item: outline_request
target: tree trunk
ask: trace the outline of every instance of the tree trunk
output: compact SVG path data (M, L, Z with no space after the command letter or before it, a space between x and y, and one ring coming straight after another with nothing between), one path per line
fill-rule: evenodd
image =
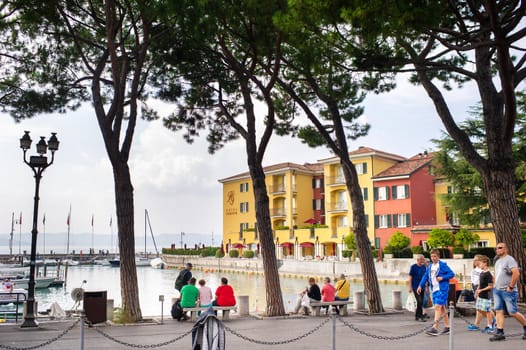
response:
M136 322L142 320L142 315L139 301L138 282L136 270L135 253L134 220L134 211L133 186L128 165L124 162L118 162L117 164L113 164L118 228L120 263L120 276L122 307L124 319L129 322Z
M255 202L256 218L257 222L262 255L265 280L266 305L266 316L277 316L284 315L285 311L279 277L278 268L278 264L276 256L269 210L269 200L266 188L265 175L261 164L254 164L257 162L249 160L249 167L253 185Z
M356 170L349 158L342 155L340 159L346 182L346 186L350 196L353 216L353 229L360 257L360 262L364 286L369 312L374 314L384 312L379 285L374 262L374 258L372 254L371 245L367 232L363 200Z
M484 173L482 177L485 187L493 227L497 243L502 242L506 243L509 255L513 256L520 267L526 266L526 255L524 251L516 201L515 176L514 178L513 166L512 169L491 169ZM521 268L521 282L519 286L519 297L521 301L526 300L526 268Z

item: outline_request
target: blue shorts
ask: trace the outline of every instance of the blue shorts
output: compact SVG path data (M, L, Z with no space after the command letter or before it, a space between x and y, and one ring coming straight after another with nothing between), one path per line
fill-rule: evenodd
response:
M505 307L509 314L513 314L517 313L518 292L516 291L508 292L504 290L494 289L493 297L494 299L494 308L496 311L500 310L504 310Z
M444 291L436 290L438 291L433 291L432 295L432 299L433 305L444 306L448 305L447 304L448 298L448 291Z

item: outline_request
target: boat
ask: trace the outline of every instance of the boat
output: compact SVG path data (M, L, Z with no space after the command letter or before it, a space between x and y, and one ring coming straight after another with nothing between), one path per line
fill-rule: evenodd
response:
M117 257L114 257L110 259L108 259L109 264L113 267L119 267L120 265L120 257L116 256Z
M150 266L150 259L146 257L136 257L135 262L137 267L142 266Z
M35 289L42 289L50 287L55 281L57 279L54 277L35 277ZM16 288L28 289L29 279L28 277L25 277L21 278L14 278L10 280L13 282Z
M27 292L24 288L15 287L15 283L8 278L4 278L0 284L0 305L11 304L17 304L21 303L27 299Z
M164 269L166 266L166 264L162 258L158 257L159 258L155 258L150 261L150 266L157 269Z

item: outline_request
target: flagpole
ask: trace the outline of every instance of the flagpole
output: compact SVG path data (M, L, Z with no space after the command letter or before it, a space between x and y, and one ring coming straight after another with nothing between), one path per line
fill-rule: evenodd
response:
M91 246L92 254L96 253L95 252L94 247L94 214L92 214L91 225L91 242Z
M43 253L44 255L46 251L45 244L45 231L46 233L45 226L45 221L46 221L45 217L45 213L44 212L43 219L43 223L42 221L43 225Z
M112 216L110 216L110 235L111 233L110 240L111 238L110 245L111 252L113 255L113 231L112 220Z
M18 224L19 222L19 254L20 258L22 256L21 251L21 234L22 218L22 212L20 212L20 218ZM22 263L23 265L23 259L21 259Z
M12 220L11 229L9 245L10 256L14 255L13 254L13 244L14 226L14 212L12 212Z
M70 229L71 211L71 205L70 203L70 208L67 219L67 228L68 226L67 233L67 248L66 252L67 256L69 254L70 242Z

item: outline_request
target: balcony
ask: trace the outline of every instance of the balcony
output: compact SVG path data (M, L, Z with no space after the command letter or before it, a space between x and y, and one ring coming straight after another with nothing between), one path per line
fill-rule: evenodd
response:
M276 185L273 185L269 186L269 194L282 194L286 193L286 185L284 184L280 184Z
M270 208L270 216L273 217L286 217L286 209L284 208Z
M337 202L332 202L328 203L328 207L327 211L330 212L344 212L348 210L348 206L347 202L343 201L339 201Z
M345 177L344 179L343 175L338 175L336 176L328 176L325 178L328 186L332 186L345 185Z
M271 218L272 217L286 217L287 215L287 209L285 208L269 208ZM295 208L292 208L292 215L297 215L297 208L293 207Z

